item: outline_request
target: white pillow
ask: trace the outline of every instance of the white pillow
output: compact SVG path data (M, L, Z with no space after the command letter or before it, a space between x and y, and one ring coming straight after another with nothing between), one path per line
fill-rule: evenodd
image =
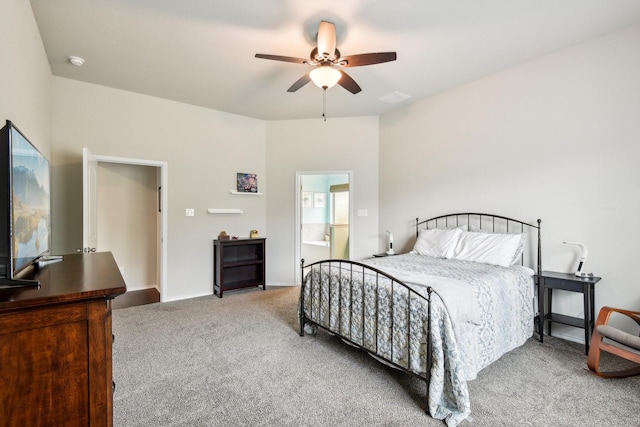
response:
M460 235L463 233L461 229L457 228L453 229L424 229L420 231L412 252L423 255L438 258L450 258L457 243Z
M471 261L502 266L506 267L514 264L522 250L524 234L509 234L477 232L464 232L460 237L451 257L455 259Z
M489 233L502 234L517 235L521 235L520 243L515 253L510 265L513 265L521 263L521 259L527 237L526 233L511 232L503 233L487 230L483 230L475 226L470 225L468 231L472 232Z

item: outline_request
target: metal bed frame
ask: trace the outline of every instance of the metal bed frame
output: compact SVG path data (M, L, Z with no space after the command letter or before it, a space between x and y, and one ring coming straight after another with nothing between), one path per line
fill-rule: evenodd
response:
M323 329L345 341L349 344L366 352L385 363L424 381L426 385L425 411L428 412L428 393L431 367L433 362L431 328L431 300L433 289L428 286L426 296L420 295L406 284L381 270L360 262L337 259L322 260L305 266L303 258L300 263L302 282L301 287L299 311L300 337L305 336L305 324ZM340 332L340 320L337 328L332 329L327 323L309 318L305 313L305 289L307 285L305 275L313 270L320 274L319 284L323 274L337 265L342 278L343 271L350 276L346 279L353 279L355 275L362 275L364 287L364 275L372 275L376 286L375 295L379 295L379 282L391 283L391 293L394 294L400 288L408 297L405 315L409 320L411 309L411 298L427 301L427 312L426 369L424 375L411 371L411 352L407 352L407 367L394 362L393 345L390 357L386 357L373 350L358 343L351 336L353 315L349 315L349 335ZM417 238L421 229L446 228L454 228L462 226L488 232L523 233L529 230L537 230L536 274L541 273L541 220L537 219L537 225L498 215L477 213L457 213L438 216L422 221L416 218L415 226ZM521 258L521 265L525 265L525 259L533 255L526 246ZM362 312L356 314L362 318L360 334L364 337L364 303ZM407 321L407 344L411 335L410 321ZM353 291L350 292L348 307L353 308ZM375 327L375 342L378 343L378 328ZM339 300L342 295L340 286L332 292L339 292ZM391 303L392 320L395 306ZM329 305L331 302L331 287L329 293ZM312 314L314 307L310 305L309 309ZM392 341L395 334L391 333ZM527 242L531 247L531 242Z

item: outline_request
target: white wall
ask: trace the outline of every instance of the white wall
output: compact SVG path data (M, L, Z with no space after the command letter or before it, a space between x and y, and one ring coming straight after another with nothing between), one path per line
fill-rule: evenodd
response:
M531 222L542 218L543 269L570 272L574 271L578 254L577 248L561 244L565 240L583 242L590 252L585 267L604 279L596 285L596 312L603 304L638 309L640 305L640 281L631 275L639 254L640 228L635 224L640 215L640 166L640 24L558 52L414 103L403 109L387 114L380 119L380 223L393 228L398 248L411 248L415 216L425 218L455 211L479 211L501 214ZM561 313L581 317L583 313L581 294L557 293L553 303ZM581 340L582 330L554 325L556 332Z
M378 224L378 117L359 117L355 118L329 118L325 123L321 118L306 120L276 121L267 122L267 172L270 191L267 198L267 263L269 267L267 277L269 283L289 285L295 284L295 273L300 261L295 259L295 171L353 171L351 190L353 194L353 211L368 209L368 217L354 215L351 228L353 241L352 260L368 256L378 251L378 244L381 234Z
M236 172L257 173L260 191L268 193L265 158L265 125L262 121L162 99L61 78L53 77L53 184L58 190L53 207L56 224L54 231L54 249L60 253L74 252L82 246L82 198L81 151L86 146L95 154L101 155L168 162L168 187L164 192L168 200L168 235L166 239L168 253L166 295L162 295L163 300L183 299L212 293L212 242L223 229L232 235L248 236L251 229L266 230L266 197L233 196L228 191L236 187ZM207 213L207 208L242 208L244 215L213 215ZM185 208L195 208L195 217L185 217Z
M0 28L0 113L0 127L4 126L6 119L11 120L44 155L50 158L51 135L51 105L52 99L51 72L32 10L29 2L25 0L3 0L0 4L0 15L3 19Z

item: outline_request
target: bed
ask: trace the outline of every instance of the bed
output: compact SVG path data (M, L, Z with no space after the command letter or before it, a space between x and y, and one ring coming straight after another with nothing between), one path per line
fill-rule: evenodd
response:
M540 219L534 224L498 215L475 213L455 213L415 222L416 240L412 250L405 254L354 261L329 259L306 265L301 260L302 278L299 312L300 334L315 333L320 328L365 351L380 361L426 381L426 411L433 417L454 426L470 416L471 410L467 381L474 379L478 372L508 352L522 345L534 333L534 274L541 272Z

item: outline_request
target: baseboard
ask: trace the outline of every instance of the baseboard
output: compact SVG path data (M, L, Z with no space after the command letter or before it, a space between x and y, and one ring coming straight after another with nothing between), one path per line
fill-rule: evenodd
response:
M551 336L557 338L572 342L573 342L584 345L585 344L584 339L585 338L579 338L569 334L561 333L554 332Z
M155 288L129 291L115 298L112 303L112 309L117 309L148 304L155 303L160 301L160 292Z

